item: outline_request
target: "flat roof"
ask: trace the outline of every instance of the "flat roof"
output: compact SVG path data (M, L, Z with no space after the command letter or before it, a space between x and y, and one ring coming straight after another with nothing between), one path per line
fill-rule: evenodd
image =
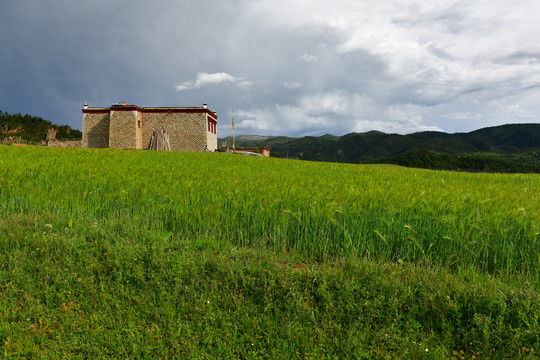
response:
M152 112L157 113L163 112L164 113L172 112L179 113L187 113L200 112L207 113L213 117L217 118L217 114L209 109L205 107L142 107L137 105L127 104L129 105L121 104L114 104L109 107L87 107L82 109L82 113L107 113L111 111L138 111L152 113Z

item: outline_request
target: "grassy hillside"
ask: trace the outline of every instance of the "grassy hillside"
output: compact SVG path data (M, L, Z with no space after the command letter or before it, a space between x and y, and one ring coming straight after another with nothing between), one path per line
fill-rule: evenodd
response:
M354 165L257 158L213 153L174 153L96 149L18 148L0 145L0 351L10 358L159 358L457 358L537 357L540 353L539 324L540 176L439 172L384 165Z

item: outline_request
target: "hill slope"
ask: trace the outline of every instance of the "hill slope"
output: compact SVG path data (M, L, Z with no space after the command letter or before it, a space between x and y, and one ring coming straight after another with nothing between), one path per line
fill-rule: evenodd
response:
M125 151L116 149L70 149L0 146L0 333L5 358L61 359L71 358L346 359L485 359L522 358L537 359L540 354L539 322L540 318L539 207L540 182L537 175L468 174L430 171L389 166L305 162L200 152Z
M66 125L58 125L51 122L40 117L28 115L3 113L0 109L0 141L7 137L12 136L18 137L29 142L36 143L46 139L48 128L57 128L56 138L61 139L82 138L82 131L72 129Z
M501 126L485 128L468 133L449 134L442 132L420 132L406 135L390 134L374 131L363 133L352 133L339 137L328 135L317 137L308 136L301 138L279 137L271 137L261 140L251 140L247 137L238 137L235 142L239 146L269 146L273 156L308 160L351 163L373 162L378 160L391 158L397 155L424 149L447 154L495 153L500 154L518 154L523 151L540 148L540 124L511 124ZM220 139L231 143L231 137ZM511 161L515 162L520 156L516 156Z

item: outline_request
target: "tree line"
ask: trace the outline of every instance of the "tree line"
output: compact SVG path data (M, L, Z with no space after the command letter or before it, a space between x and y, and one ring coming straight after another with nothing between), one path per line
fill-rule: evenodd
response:
M58 125L51 122L40 117L27 114L22 115L21 113L11 114L0 110L0 140L3 140L7 138L20 138L28 142L35 143L39 143L46 139L48 130L52 128L56 129L56 139L73 139L82 138L82 132L78 130L74 129L67 125Z

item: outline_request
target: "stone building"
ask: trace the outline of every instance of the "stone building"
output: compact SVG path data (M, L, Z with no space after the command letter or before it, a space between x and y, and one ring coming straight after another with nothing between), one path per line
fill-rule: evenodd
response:
M201 107L140 107L136 105L130 105L126 104L115 104L107 108L89 107L85 104L83 111L83 132L82 147L93 148L147 149L153 132L164 130L168 133L171 150L184 151L215 151L217 147L217 114L209 110L206 104Z

